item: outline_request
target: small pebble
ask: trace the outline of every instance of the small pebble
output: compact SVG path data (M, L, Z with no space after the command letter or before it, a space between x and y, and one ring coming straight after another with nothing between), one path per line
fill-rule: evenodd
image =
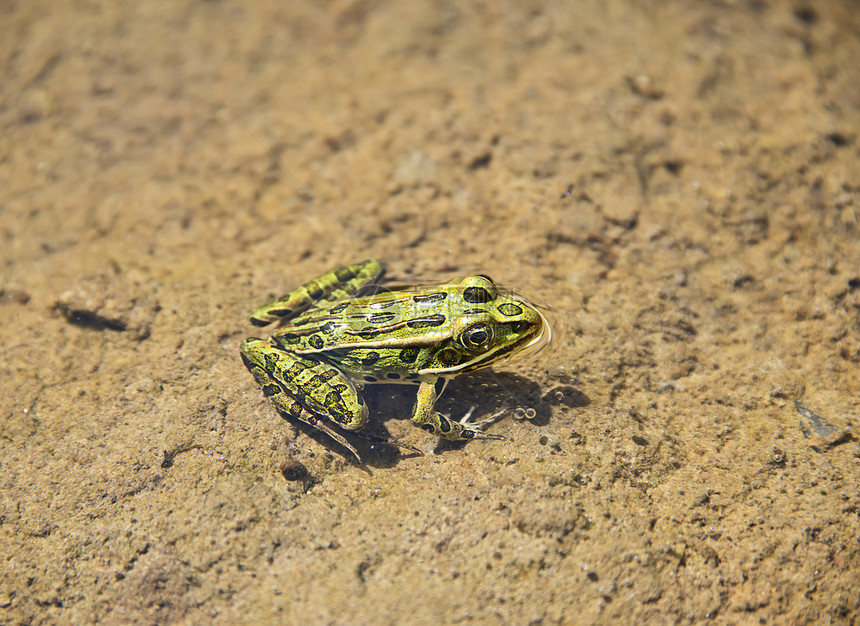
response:
M307 468L300 462L295 460L287 460L280 466L280 470L286 481L296 481L301 480L307 477L309 473Z

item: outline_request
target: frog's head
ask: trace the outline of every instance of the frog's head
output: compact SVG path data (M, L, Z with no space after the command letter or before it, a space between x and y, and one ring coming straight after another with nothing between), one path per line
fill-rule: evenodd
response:
M551 330L545 317L536 307L516 295L500 291L492 279L484 275L468 276L453 283L452 297L448 299L450 326L449 338L440 344L424 373L451 374L483 368L518 353L547 345L551 337Z

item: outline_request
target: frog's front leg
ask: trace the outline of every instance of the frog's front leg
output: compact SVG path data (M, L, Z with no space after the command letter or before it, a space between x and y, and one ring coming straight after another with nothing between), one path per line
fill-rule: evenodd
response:
M498 414L486 420L471 424L466 423L471 410L464 419L458 422L450 419L434 410L434 404L444 389L446 382L445 378L441 377L432 383L424 381L420 384L415 405L413 409L411 420L414 425L441 438L449 440L493 439L505 439L499 435L485 433L479 428L494 421Z
M343 437L318 418L317 415L327 418L347 430L356 430L367 422L369 412L368 408L350 380L335 368L327 364L284 351L259 338L249 338L244 341L240 349L243 361L263 391L278 411L304 422L327 434L349 450L361 461L359 454Z

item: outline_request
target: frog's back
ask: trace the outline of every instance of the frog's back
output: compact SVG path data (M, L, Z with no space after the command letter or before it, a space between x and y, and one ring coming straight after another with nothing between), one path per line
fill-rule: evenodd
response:
M303 313L275 332L273 338L283 349L325 360L336 366L356 380L367 382L403 382L429 380L439 376L452 377L458 373L481 368L517 350L542 333L543 317L524 301L511 294L501 294L488 276L473 276L432 287L403 289L348 299Z

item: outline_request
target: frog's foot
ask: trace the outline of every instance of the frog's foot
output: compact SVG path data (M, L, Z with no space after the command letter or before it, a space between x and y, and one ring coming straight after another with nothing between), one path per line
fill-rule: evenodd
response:
M465 441L475 439L505 439L502 436L483 432L482 427L498 419L499 414L494 415L489 418L476 423L467 423L470 417L474 407L459 421L452 420L433 409L433 405L441 390L444 385L444 379L440 379L434 384L423 381L419 387L416 403L413 409L411 421L414 425L440 438L453 441Z
M499 415L495 415L490 418L476 423L467 423L463 420L459 421L453 420L435 411L430 411L422 413L414 413L411 421L415 425L432 434L443 439L454 441L465 441L475 439L505 439L500 435L484 433L481 428L497 419Z
M474 438L497 439L504 439L504 436L483 433L483 428L498 421L507 411L504 409L478 422L468 422L476 407L473 404L459 422L459 423L467 428L476 429L481 432L482 437L476 437Z
M318 430L324 433L334 440L346 449L350 450L360 464L363 464L363 461L355 448L339 433L331 428L322 420L318 419L313 415L306 411L299 419L309 424Z

